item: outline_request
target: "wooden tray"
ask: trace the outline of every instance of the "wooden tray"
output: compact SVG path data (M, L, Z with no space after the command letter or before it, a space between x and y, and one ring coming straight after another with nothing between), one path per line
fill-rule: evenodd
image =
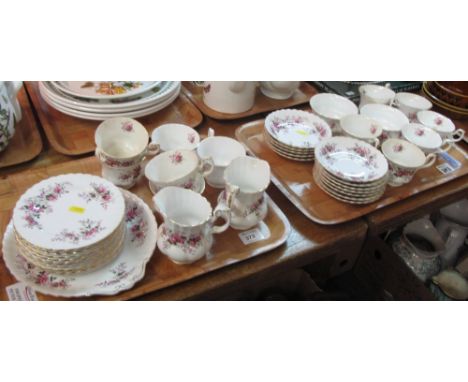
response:
M269 209L264 222L270 231L270 237L245 246L238 236L240 232L230 228L220 235L215 235L215 241L212 251L214 255L210 260L203 259L191 265L176 265L157 250L146 267L145 277L130 290L115 296L97 296L93 298L110 299L131 299L182 282L215 270L259 255L277 247L285 242L290 232L290 225L287 218L274 202L268 197ZM0 231L2 235L10 219L15 203L24 191L37 182L48 177L66 173L83 173L100 174L100 165L96 157L90 157L45 168L27 171L21 174L11 176L5 180L0 181ZM5 300L7 297L5 288L16 282L15 278L10 274L3 261L0 261L0 299ZM147 180L143 178L131 191L138 195L151 207L152 203L152 195L148 187ZM204 195L214 205L220 190L210 188L207 184ZM38 293L39 299L56 299L56 298Z
M0 153L0 168L2 168L26 162L38 156L42 150L42 142L38 128L37 122L27 95L24 85L18 94L18 100L21 106L22 112L22 118L20 122L15 125L16 132L6 149Z
M269 162L272 170L272 179L274 183L296 207L310 219L320 224L336 224L352 220L396 202L464 175L468 173L468 163L461 153L453 148L449 154L463 164L459 169L444 176L435 166L444 162L439 157L434 166L417 172L414 178L409 184L399 187L392 187L388 186L382 198L376 202L366 205L353 205L341 202L328 195L317 186L312 175L313 162L298 162L286 159L276 154L263 139L264 120L257 120L239 127L236 131L236 138L243 143L251 154Z
M53 148L60 153L67 155L77 155L89 153L95 151L95 145L94 138L95 128L99 125L100 121L90 121L69 116L58 111L47 104L40 95L37 82L26 82L27 90L30 96L48 140ZM142 118L137 118L147 129L150 134L156 126L166 123L182 123L194 127L198 126L202 122L203 117L199 110L182 93L172 104L160 111Z
M258 87L254 106L249 110L242 113L232 114L222 113L214 110L205 105L203 99L202 88L195 85L190 82L183 82L182 90L201 111L205 115L218 120L230 120L242 118L255 115L261 113L268 112L280 109L292 107L309 102L310 98L319 92L315 88L306 82L302 82L299 88L292 97L286 100L277 100L266 97Z

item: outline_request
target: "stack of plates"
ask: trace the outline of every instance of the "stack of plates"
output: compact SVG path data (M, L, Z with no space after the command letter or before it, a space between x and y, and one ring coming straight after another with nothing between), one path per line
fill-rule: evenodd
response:
M66 274L74 274L95 270L109 263L121 252L125 235L125 202L121 191L111 183L96 176L81 174L70 174L50 178L38 183L25 192L20 198L13 211L13 222L18 252L31 263L45 271Z
M179 95L181 86L180 82L160 81L115 81L111 82L60 81L56 82L39 82L40 94L49 105L65 114L84 119L93 120L103 120L114 117L121 117L136 118L151 114L158 111L171 104Z
M316 161L314 165L313 174L315 181L321 189L333 197L341 201L353 204L365 204L377 201L383 194L387 185L388 171L388 162L382 153L370 144L353 138L345 137L334 137L319 143L315 150Z
M313 114L301 110L285 109L276 111L268 115L265 121L265 128L264 133L265 139L272 149L279 155L292 160L301 161L309 161L314 160L314 149L318 143L332 136L332 132L327 122Z

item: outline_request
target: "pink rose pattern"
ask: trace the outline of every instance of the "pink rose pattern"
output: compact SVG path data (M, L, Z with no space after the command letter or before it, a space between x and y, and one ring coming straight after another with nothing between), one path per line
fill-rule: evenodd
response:
M105 209L107 209L109 203L113 203L113 196L111 192L107 187L102 184L98 184L94 182L89 183L93 190L92 191L80 193L78 196L84 199L88 203L94 200L99 201L101 206Z
M124 262L120 262L116 267L110 269L112 276L109 280L106 280L102 282L95 284L95 286L100 287L106 287L118 284L119 283L123 280L127 278L130 274L132 274L135 269L135 267L131 268L132 269L127 269L128 265Z
M172 154L171 153L170 158L172 163L174 164L178 164L182 163L183 159L183 157L182 153L178 152L176 152Z
M104 164L108 166L113 168L116 167L129 167L133 165L141 159L139 159L131 161L122 161L106 157L104 161Z
M189 142L189 143L193 144L195 141L196 137L194 133L189 133L187 137L187 138Z
M27 199L25 203L20 208L20 210L24 211L23 219L26 223L26 227L31 229L35 228L39 229L43 228L39 221L40 217L45 213L49 213L53 211L51 203L57 200L61 196L69 192L68 187L72 184L68 182L64 182L60 183L56 183L40 190L39 195Z
M370 129L371 134L374 135L375 135L375 134L377 131L377 126L373 124L371 124Z
M434 119L434 123L438 126L442 125L443 123L443 119L441 117L437 117Z
M165 236L166 240L164 240L164 247L167 248L172 245L181 248L185 253L189 254L193 254L199 247L203 245L202 236L199 234L188 236L183 235L177 232L173 231L166 226L163 226L162 235Z
M402 144L395 144L393 147L393 151L396 152L401 152L405 149L404 148Z
M271 123L272 125L272 129L273 135L277 135L280 131L285 129L290 125L296 124L305 122L303 118L299 116L286 116L281 118L277 117L273 119Z
M134 132L134 130L132 122L128 121L122 123L121 129L126 132Z
M63 230L52 238L52 241L64 242L68 242L74 244L78 244L82 241L90 240L98 233L104 230L106 228L101 226L101 221L94 221L90 219L86 219L84 220L80 220L79 223L81 226L78 232L69 231L67 228Z
M131 242L136 244L137 246L141 246L144 242L146 238L148 229L148 224L145 218L144 209L135 202L133 201L127 201L126 208L125 217L125 221L127 225L127 229L131 236Z
M423 128L416 128L415 133L418 136L424 136L425 132Z
M59 276L49 274L48 272L37 268L31 263L30 263L24 258L21 255L17 254L16 259L17 264L23 269L25 276L27 276L30 281L37 285L50 287L52 288L67 289L70 285L70 281L74 281L74 278L68 278L66 279L58 277Z
M131 170L120 175L119 176L119 180L133 182L137 180L141 173L141 166L137 166Z

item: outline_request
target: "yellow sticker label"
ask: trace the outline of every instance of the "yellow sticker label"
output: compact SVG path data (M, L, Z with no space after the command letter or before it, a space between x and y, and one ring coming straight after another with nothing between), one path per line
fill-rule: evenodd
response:
M304 136L308 136L310 135L308 131L298 129L297 131L296 129L296 133Z
M69 209L70 212L78 213L79 214L83 214L85 211L85 209L81 207L75 206L70 206Z

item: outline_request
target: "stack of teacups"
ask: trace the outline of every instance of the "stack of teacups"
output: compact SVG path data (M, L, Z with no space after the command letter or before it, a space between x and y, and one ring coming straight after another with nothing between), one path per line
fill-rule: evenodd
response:
M111 118L101 123L98 127L95 133L96 155L100 160L102 165L102 176L116 185L125 188L129 188L133 186L142 174L142 163L147 155L156 155L159 151L159 146L152 144L148 144L149 136L146 128L137 121L129 118Z
M95 270L112 261L121 251L125 234L125 200L120 190L111 183L99 177L82 174L69 174L50 178L40 182L29 189L20 197L13 211L13 221L17 246L20 255L43 270L55 273L73 274Z
M291 160L302 161L310 161L314 159L314 149L319 142L332 136L332 132L327 122L313 114L302 110L284 109L269 114L265 120L264 136L266 141L277 154Z

